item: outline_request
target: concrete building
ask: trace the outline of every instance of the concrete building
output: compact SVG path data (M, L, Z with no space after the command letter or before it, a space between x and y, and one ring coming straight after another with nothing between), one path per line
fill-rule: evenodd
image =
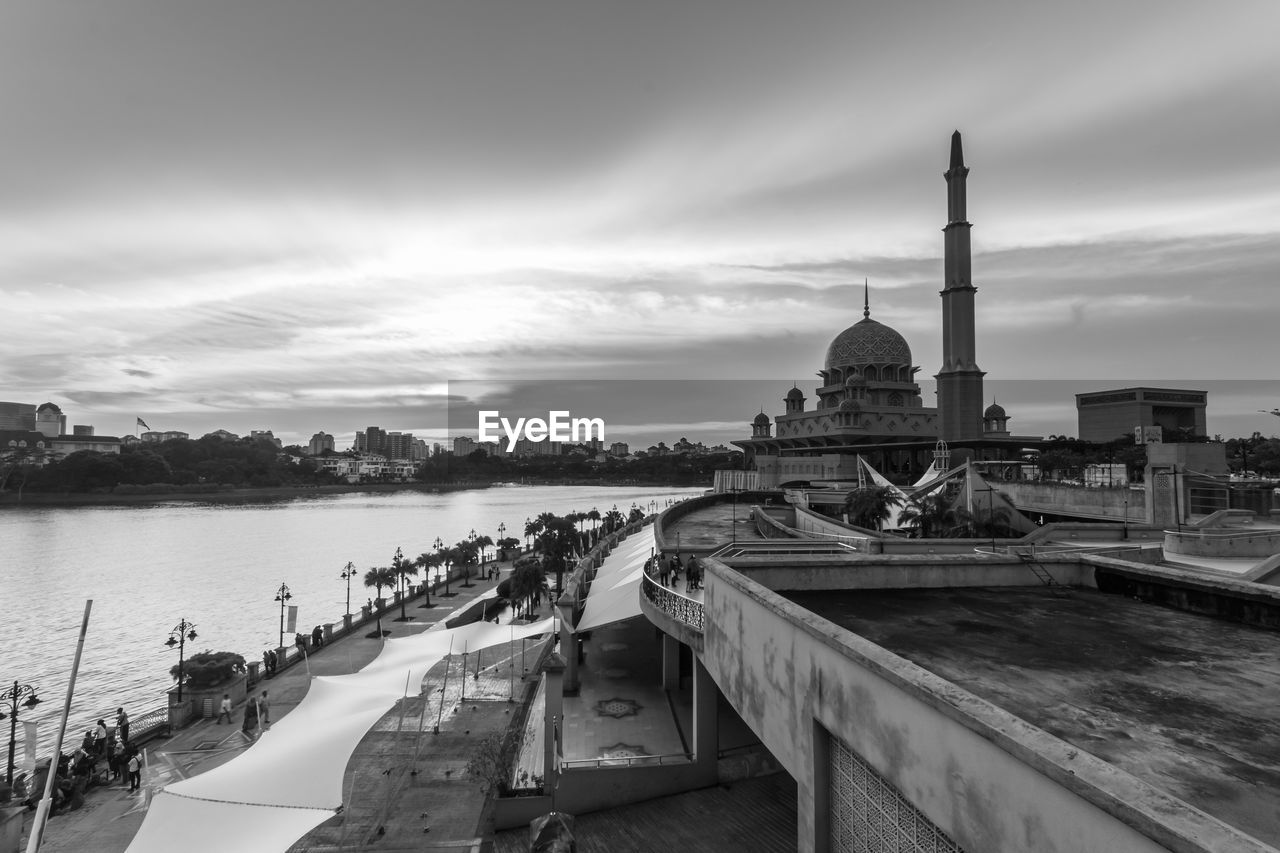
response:
M48 437L57 437L66 433L67 419L58 406L50 401L40 405L36 411L36 429Z
M387 432L376 426L371 426L362 431L356 431L354 449L358 452L364 453L381 454L385 453Z
M94 436L94 426L90 425L73 425L73 435L79 437Z
M308 453L313 456L318 456L327 451L332 452L334 449L334 437L322 431L313 435L310 440L308 446Z
M1135 434L1135 429L1146 427L1161 427L1167 430L1184 430L1200 437L1207 434L1206 420L1207 392L1197 390L1143 387L1133 387L1113 390L1076 394L1079 439L1095 442L1107 442Z
M398 432L388 432L385 437L384 450L386 456L393 460L411 460L413 456L413 434Z
M465 436L458 436L453 439L453 445L452 452L455 457L465 457L476 451L479 447L478 443L472 438Z
M169 431L160 431L152 430L141 434L140 441L148 443L157 443L177 439L189 439L189 434L185 432L173 430Z
M0 430L24 431L36 431L36 405L13 402L0 402Z
M254 441L261 440L265 440L271 442L276 448L282 448L282 441L275 437L272 430L251 430L249 438Z

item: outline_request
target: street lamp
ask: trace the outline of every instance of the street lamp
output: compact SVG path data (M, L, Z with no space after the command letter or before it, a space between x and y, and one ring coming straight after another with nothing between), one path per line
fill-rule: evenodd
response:
M530 541L532 521L531 517L527 517L525 526L526 536L526 550L529 550L531 546Z
M280 603L280 623L278 648L284 648L283 638L284 632L285 612L286 602L291 599L291 592L286 584L282 583L276 593L274 600Z
M346 600L346 615L350 616L350 593L351 579L356 576L356 571L352 562L348 563L339 577L345 580L347 585Z
M29 709L33 708L41 701L36 694L36 689L29 685L21 684L15 680L12 688L0 693L0 702L8 701L10 706L8 715L11 720L11 730L8 749L8 766L6 779L7 785L12 786L14 773L16 738L16 726L19 715L19 703ZM0 710L0 721L7 715Z
M497 540L500 544L505 537L506 527L505 523L501 522L500 523L497 528L498 535ZM500 558L505 556L505 551L495 553Z
M170 648L177 646L179 651L178 677L177 681L178 687L177 700L181 704L184 678L185 641L189 639L194 641L197 637L194 624L187 622L183 617L178 625L173 628L165 644Z

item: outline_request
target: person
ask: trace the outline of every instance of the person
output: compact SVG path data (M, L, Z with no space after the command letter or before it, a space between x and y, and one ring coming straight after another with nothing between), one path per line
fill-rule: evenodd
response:
M268 694L267 690L263 690L259 702L258 714L260 718L262 727L264 730L270 727L270 718L268 698Z
M95 757L105 757L108 736L108 732L104 719L99 719L94 730L94 749Z
M305 635L298 631L295 636L295 644L300 653L305 653L307 645L307 640Z
M219 714L216 723L221 725L224 715L228 724L233 724L231 715L232 703L228 693L224 693L220 706Z
M670 574L670 564L664 561L660 565L658 576L659 583L664 587L669 586Z
M251 698L246 704L242 726L242 733L251 740L256 737L256 731L259 727L259 722L257 702Z
M278 654L275 650L271 650L267 653L269 656L269 666L270 674L274 676L278 668Z
M312 637L312 647L318 650L323 645L323 631L321 625L316 625L313 630L311 637Z
M122 707L118 707L116 714L116 724L118 739L123 743L128 742L129 727L130 723L128 716Z
M132 793L140 790L140 783L142 763L140 753L136 748L131 748L127 766L129 781L129 792Z

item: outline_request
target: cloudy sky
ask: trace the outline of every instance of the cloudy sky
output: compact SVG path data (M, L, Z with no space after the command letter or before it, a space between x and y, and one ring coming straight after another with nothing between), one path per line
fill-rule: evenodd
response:
M938 370L944 180L951 130L964 132L978 305L979 361L990 380L1058 379L1023 399L1001 398L1017 433L1075 433L1072 393L1143 382L1209 388L1211 433L1276 432L1280 419L1255 412L1280 406L1280 296L1280 4L1261 2L903 3L609 0L217 0L0 0L0 400L59 403L70 419L109 434L132 432L137 415L159 430L272 429L290 442L324 429L343 441L368 424L439 437L451 381L603 379L777 381L776 394L654 395L640 420L693 437L733 439L761 407L775 413L792 380L809 392L831 337L861 317L862 280L871 280L873 316L905 334L924 379Z

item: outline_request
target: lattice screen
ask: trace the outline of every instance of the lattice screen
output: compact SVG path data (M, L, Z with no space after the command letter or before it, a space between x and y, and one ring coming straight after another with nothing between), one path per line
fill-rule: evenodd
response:
M868 765L845 743L833 735L830 739L830 804L831 850L858 853L965 853L962 849L915 807L889 782Z

